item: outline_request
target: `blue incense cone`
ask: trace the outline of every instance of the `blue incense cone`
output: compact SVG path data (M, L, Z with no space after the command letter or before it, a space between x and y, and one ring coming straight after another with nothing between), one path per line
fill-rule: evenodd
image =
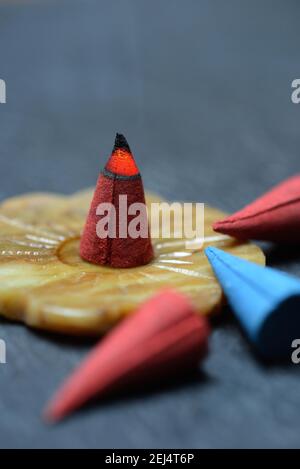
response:
M291 276L274 269L260 266L232 255L214 247L208 247L205 252L231 306L234 313L238 319L250 340L262 355L269 358L276 358L288 356L292 353L291 343L296 338L300 338L300 281Z

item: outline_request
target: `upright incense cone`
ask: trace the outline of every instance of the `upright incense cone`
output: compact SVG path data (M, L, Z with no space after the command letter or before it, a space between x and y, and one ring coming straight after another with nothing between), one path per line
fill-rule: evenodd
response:
M294 338L298 338L300 331L300 280L274 269L259 266L251 262L241 259L214 247L208 247L205 252L236 316L244 329L250 340L262 355L269 358L285 357L291 355L291 344Z
M123 388L132 383L156 380L187 369L197 367L199 360L206 354L209 329L207 319L195 312L193 307L185 296L172 290L165 290L144 303L136 313L126 319L99 343L79 367L67 380L47 407L45 415L48 420L55 421L61 419L97 394L99 396L107 395L110 391Z
M98 179L94 195L80 243L80 255L86 261L96 264L122 268L134 267L146 264L153 259L153 250L150 237L146 209L141 215L142 222L146 227L145 234L138 237L132 237L129 229L130 223L137 215L127 215L126 204L128 208L135 203L145 204L145 199L142 179L126 139L123 135L117 133L114 147L110 158ZM110 227L107 237L99 237L99 231L97 234L97 225L104 217ZM114 211L99 212L100 204L112 204ZM124 202L124 195L127 201Z
M276 186L270 191L242 209L234 214L220 221L216 222L213 226L214 230L226 234L242 239L251 239L264 240L278 242L289 242L296 243L300 242L300 174L288 179Z

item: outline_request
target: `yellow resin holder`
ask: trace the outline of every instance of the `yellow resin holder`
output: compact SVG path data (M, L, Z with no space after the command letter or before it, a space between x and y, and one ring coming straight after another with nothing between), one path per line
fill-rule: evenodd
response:
M203 251L204 247L211 245L217 246L233 254L260 264L265 264L264 256L260 248L251 243L238 241L230 237L214 232L211 227L213 222L224 217L225 213L205 205L205 240L203 248L192 251L185 248L184 240L168 238L153 239L155 258L150 264L130 269L118 269L90 264L79 258L79 239L94 191L89 189L70 196L44 193L33 193L5 200L0 207L0 314L10 319L20 321L32 327L69 334L86 335L98 335L105 332L125 316L135 310L138 305L164 287L173 287L188 295L194 303L199 314L209 314L218 310L222 303L222 292ZM147 193L146 198L149 211L151 210L150 203L161 201L160 197Z

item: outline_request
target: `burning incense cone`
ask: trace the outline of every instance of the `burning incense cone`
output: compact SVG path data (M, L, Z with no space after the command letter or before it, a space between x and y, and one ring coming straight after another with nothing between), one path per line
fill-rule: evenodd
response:
M205 252L231 306L234 313L251 341L261 354L268 358L276 358L290 356L291 352L291 343L295 337L299 337L300 327L300 280L271 268L267 268L239 258L214 247L208 247Z
M149 231L144 192L142 180L128 144L123 135L117 133L114 147L110 158L98 179L94 195L80 243L80 256L86 261L96 264L122 268L134 267L149 263L153 257L153 250ZM128 215L127 211L134 203L139 203L144 209L139 215L140 226L144 228L137 237L131 234L130 227L135 221L136 213Z
M213 226L213 230L242 239L253 239L280 242L291 242L295 243L300 242L300 174L286 180L253 202L234 214L220 221L216 222Z
M144 303L136 313L126 319L101 341L67 380L47 407L45 414L47 420L58 421L96 395L101 397L112 391L118 390L134 383L149 381L176 374L183 370L197 367L199 360L206 354L209 331L209 326L206 318L196 313L193 307L185 296L172 290L165 290Z

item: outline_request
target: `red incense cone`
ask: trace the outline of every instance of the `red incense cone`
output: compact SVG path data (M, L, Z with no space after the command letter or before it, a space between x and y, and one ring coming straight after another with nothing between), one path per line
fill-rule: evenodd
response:
M288 242L295 243L300 242L300 174L286 180L253 202L234 214L220 221L216 222L213 226L214 230L226 234L242 239L253 239L277 242Z
M101 341L66 381L46 409L45 415L47 420L58 421L96 395L101 397L112 391L118 390L134 383L152 380L178 373L189 368L197 367L199 360L206 354L209 329L206 317L196 314L193 307L185 296L172 290L165 290L144 303L136 313L126 319Z
M146 207L142 180L128 144L124 136L117 133L114 147L110 158L98 179L94 195L80 243L80 255L86 261L96 264L122 268L134 267L145 264L151 261L153 257L153 252L149 230L146 209L140 215L141 225L147 228L138 237L131 235L130 226L138 213L127 215L127 209L135 203L139 203ZM107 236L99 235L99 226L107 227ZM100 204L112 204L113 210L109 210ZM99 207L104 207L100 212Z

